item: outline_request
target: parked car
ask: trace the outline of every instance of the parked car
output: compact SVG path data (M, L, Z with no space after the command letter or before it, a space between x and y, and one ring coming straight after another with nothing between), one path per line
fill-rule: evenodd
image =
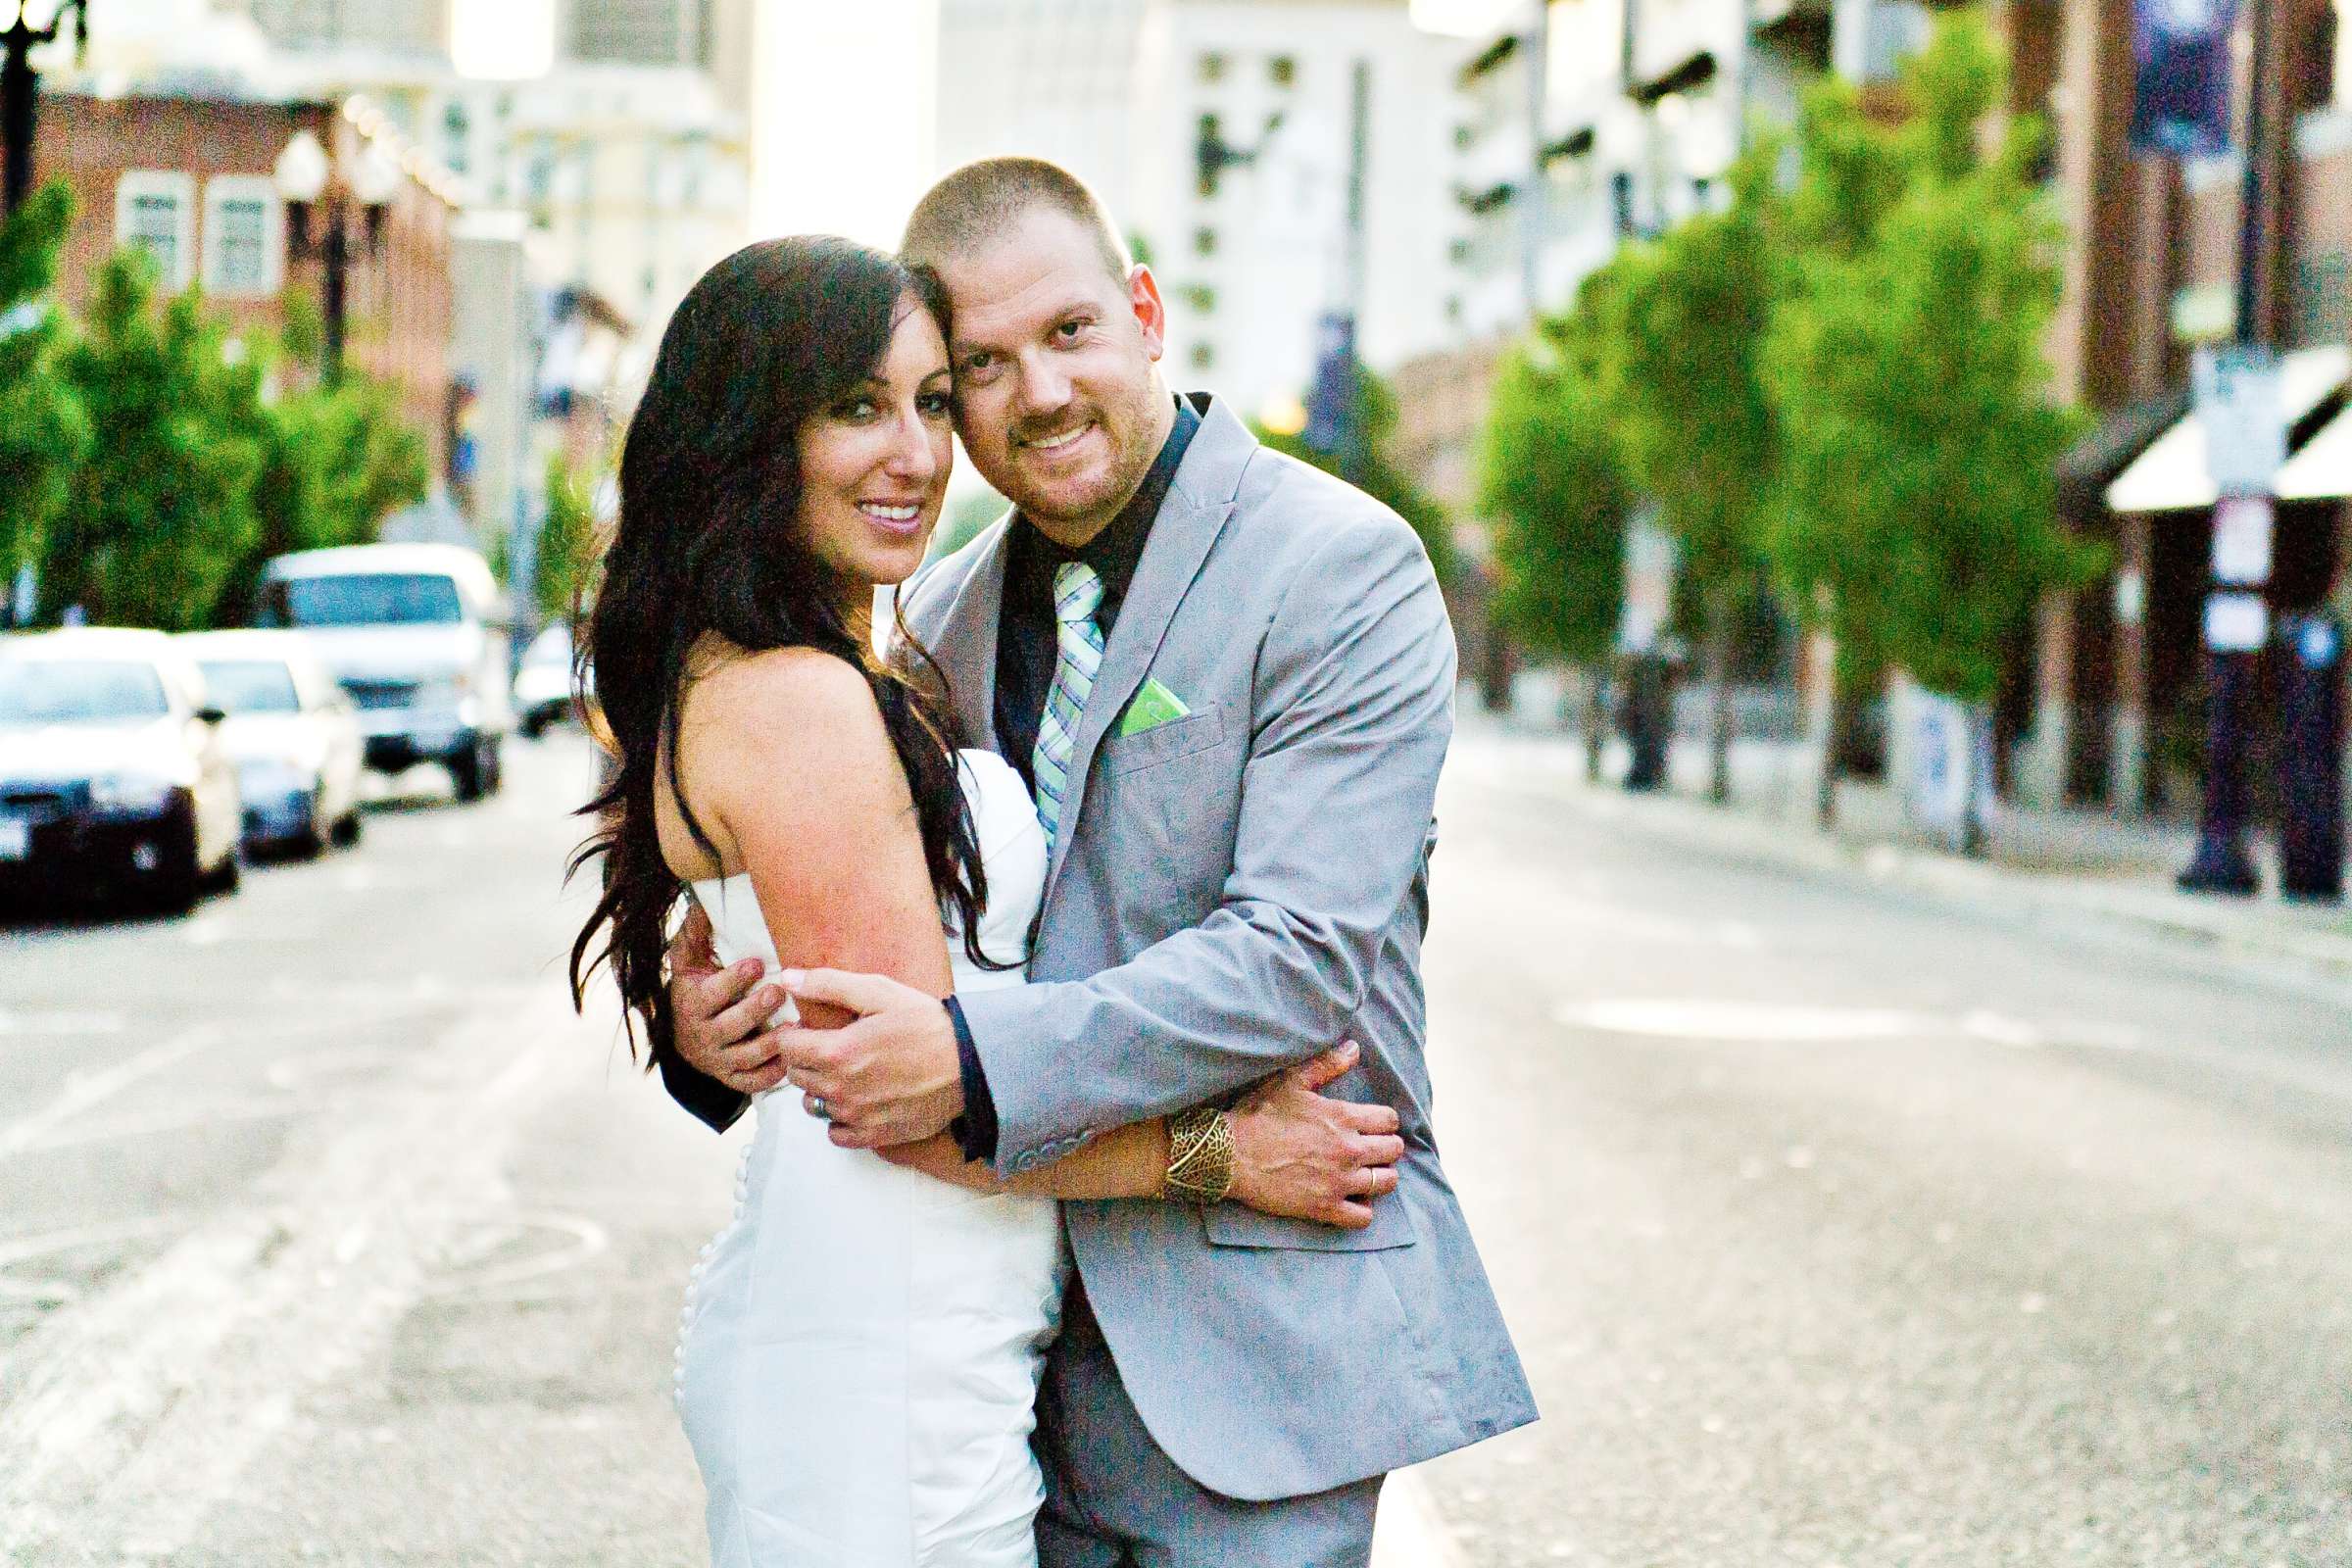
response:
M534 637L522 656L514 682L514 700L519 730L527 737L537 739L551 725L574 716L573 682L573 648L569 624L558 621L545 627Z
M201 671L170 636L155 631L90 628L0 638L0 879L25 891L72 896L128 894L176 912L192 907L207 887L232 888L237 880L241 807L235 770L219 732L224 715L210 703Z
M258 622L265 627L294 627L307 633L358 709L367 766L390 773L428 760L447 766L460 800L474 800L499 788L502 745L511 725L507 614L486 562L475 552L444 544L376 544L294 553L266 564Z
M361 836L360 782L363 770L363 743L356 708L302 632L258 629L194 633L176 639L202 669L212 702L226 713L220 737L237 770L243 803L243 842L248 852L285 852L314 857L329 842L347 846Z

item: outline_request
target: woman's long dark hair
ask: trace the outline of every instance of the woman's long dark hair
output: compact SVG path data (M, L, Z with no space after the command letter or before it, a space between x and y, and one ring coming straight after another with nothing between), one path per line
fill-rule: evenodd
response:
M752 244L715 265L695 284L670 320L621 451L618 519L578 659L590 670L615 763L608 786L582 810L602 824L571 858L571 873L602 857L604 892L573 946L568 973L576 1007L597 965L609 964L622 999L633 1052L640 1020L646 1028L649 1069L675 1051L663 962L670 919L683 884L663 859L655 824L658 766L698 844L716 857L679 783L680 713L691 653L710 633L745 651L807 646L845 660L866 674L912 794L931 881L945 906L953 906L975 959L986 891L980 854L941 715L945 689L936 664L899 626L906 668L880 665L848 610L853 590L811 554L797 522L803 489L797 452L803 425L878 373L906 301L915 299L946 327L946 300L934 280L878 252L831 237L795 237Z

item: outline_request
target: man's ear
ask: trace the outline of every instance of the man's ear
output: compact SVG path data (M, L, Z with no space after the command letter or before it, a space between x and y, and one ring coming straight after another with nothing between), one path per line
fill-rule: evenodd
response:
M1140 263L1131 268L1128 280L1131 307L1141 329L1148 358L1153 362L1159 361L1164 353L1167 320L1165 307L1154 278L1148 266Z

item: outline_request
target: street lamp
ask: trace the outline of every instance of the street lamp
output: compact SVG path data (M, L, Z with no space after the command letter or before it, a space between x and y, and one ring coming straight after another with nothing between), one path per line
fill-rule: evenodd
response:
M57 40L68 11L74 15L76 57L87 50L87 0L0 0L0 22L7 24L0 36L6 59L0 66L0 138L6 141L4 183L0 183L0 215L14 215L31 188L38 82L30 58L32 50Z
M320 260L323 269L322 311L323 318L322 375L331 382L341 375L348 314L348 272L355 251L370 260L380 251L385 214L403 174L399 164L372 139L355 160L334 160L313 132L305 128L291 138L273 165L273 183L288 208L289 253L296 258ZM353 232L353 206L358 207L358 234ZM314 232L314 210L319 219Z

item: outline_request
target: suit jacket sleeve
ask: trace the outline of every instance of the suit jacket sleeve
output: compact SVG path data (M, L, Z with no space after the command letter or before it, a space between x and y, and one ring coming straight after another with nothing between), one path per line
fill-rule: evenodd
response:
M698 1070L673 1053L664 1052L657 1059L664 1088L681 1106L717 1132L725 1132L748 1106L749 1098Z
M1276 609L1259 655L1233 865L1209 918L1087 980L1004 988L960 999L999 1114L998 1169L1009 1174L1063 1155L1096 1132L1218 1099L1339 1043L1366 998L1387 933L1424 865L1438 777L1451 733L1455 650L1440 590L1417 538L1390 514L1365 512L1337 528L1302 564Z

